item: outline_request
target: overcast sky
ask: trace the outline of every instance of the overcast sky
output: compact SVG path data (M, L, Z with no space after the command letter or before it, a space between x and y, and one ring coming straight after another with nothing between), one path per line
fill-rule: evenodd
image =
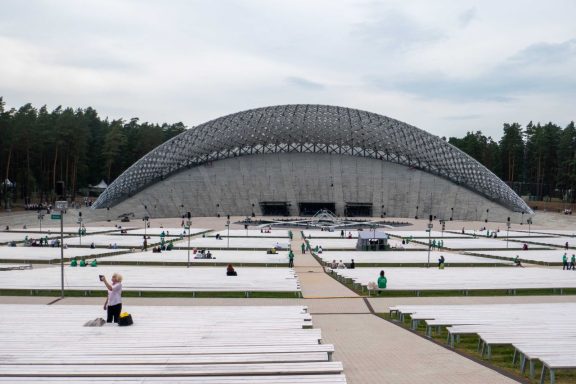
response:
M481 130L499 140L503 122L553 121L564 126L576 117L576 0L523 1L519 0L388 1L298 0L233 1L229 0L182 1L104 0L94 1L72 0L2 0L0 11L0 94L10 108L30 102L36 106L94 107L102 117L129 119L134 116L149 122L182 122L191 127L223 115L261 106L302 103L327 104L357 108L396 118L440 136L462 136L468 131Z

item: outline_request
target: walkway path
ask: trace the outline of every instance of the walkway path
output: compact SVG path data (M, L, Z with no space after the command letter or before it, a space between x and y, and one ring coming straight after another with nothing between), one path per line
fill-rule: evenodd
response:
M301 285L302 293L304 298L324 298L347 297L359 297L357 294L324 273L324 269L320 264L309 252L302 254L300 245L304 243L302 238L292 240L292 248L295 254L295 268Z

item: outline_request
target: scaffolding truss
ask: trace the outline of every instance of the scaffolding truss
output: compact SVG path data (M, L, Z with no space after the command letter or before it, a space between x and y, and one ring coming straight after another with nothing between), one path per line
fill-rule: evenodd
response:
M532 210L512 189L480 163L440 138L408 124L388 117L364 111L342 107L321 105L282 105L249 110L221 117L188 130L157 147L135 163L123 173L104 191L93 205L94 209L111 207L177 172L203 164L229 158L259 154L288 153L322 153L364 157L401 164L442 177L481 195L515 212L533 214Z

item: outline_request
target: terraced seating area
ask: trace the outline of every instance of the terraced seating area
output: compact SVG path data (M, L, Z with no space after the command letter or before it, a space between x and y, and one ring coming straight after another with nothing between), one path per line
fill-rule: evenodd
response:
M254 292L279 292L299 294L300 288L298 280L293 269L285 268L261 268L239 267L235 268L239 276L226 276L226 267L198 267L192 268L172 267L119 266L77 267L65 267L65 290L85 292L104 291L103 286L97 275L105 275L110 277L115 272L121 273L124 277L123 286L124 292L240 292L248 294ZM60 289L60 276L58 267L50 267L19 271L3 271L0 283L0 290L11 290L56 291Z
M569 288L576 288L576 279L572 273L556 269L538 268L488 268L478 267L470 268L466 267L441 269L432 268L389 268L385 270L388 283L387 288L382 292L395 291L410 291L418 293L424 291L459 291L465 293L471 291L501 290L512 292L522 289L536 289L557 290ZM367 289L368 283L377 281L381 268L358 268L356 269L338 269L333 272L342 279L349 280L355 284L359 284L363 289ZM369 295L372 291L381 291L377 289L368 291Z
M21 228L13 227L8 231L4 231L7 232L14 233L21 232L25 233L44 234L60 234L60 226L47 226L43 225L42 228L34 226L34 227ZM85 228L87 234L108 233L119 231L121 230L117 227L112 226L110 227L88 226L83 227ZM66 235L77 235L79 230L79 226L63 226L63 233ZM130 229L130 226L126 227Z
M428 261L428 251L407 251L380 251L376 252L350 251L328 251L317 255L324 263L329 264L335 259L338 263L341 259L345 264L349 264L353 258L356 265L360 266L367 264L373 266L384 266L388 265L399 266L405 265L410 266L419 266L426 265ZM430 264L435 266L441 254L445 257L445 264L448 266L460 266L481 265L485 266L492 265L511 265L511 261L500 260L446 252L432 251L430 254Z
M339 229L331 232L330 231L310 230L305 230L301 231L302 235L306 238L314 239L327 238L349 238L349 234L354 240L358 238L358 230L344 230L344 237L341 236L341 230Z
M15 264L1 263L0 266L0 271L18 270L27 269L31 269L33 265L29 264Z
M208 237L204 238L195 238L190 241L190 248L219 249L224 249L228 248L233 249L259 249L261 250L270 249L278 245L282 247L282 249L287 249L291 240L287 238L239 238L235 237L225 238L219 240L214 237ZM182 248L186 248L188 244L187 240L177 244L177 247Z
M164 228L146 228L146 230L142 228L136 229L127 230L127 233L121 235L127 236L125 235L143 236L146 234L148 236L160 236L163 231L166 237L180 237L188 235L188 230L180 227L168 227ZM191 236L193 236L209 231L209 229L201 228L190 228L190 232Z
M65 244L70 247L79 247L77 246L88 247L93 243L97 247L104 248L115 244L121 248L141 248L143 245L143 236L132 236L108 234L102 234L98 235L90 235L79 237L72 237L64 240ZM147 241L148 246L161 242L159 236L148 240Z
M243 265L282 266L286 266L288 262L288 255L286 251L280 251L276 254L268 254L263 250L257 251L235 250L211 250L212 259L198 259L199 253L195 254L190 251L190 264L195 266L208 265L226 265L231 263L236 266ZM149 250L148 252L143 252L127 253L103 258L98 261L102 264L141 264L182 265L187 264L188 256L188 250L181 250L163 251L160 253L153 253Z
M309 240L309 242L312 248L317 246L321 246L325 250L355 250L357 243L357 239L344 239L336 238L324 239L320 238L316 239L313 238ZM418 249L427 249L427 244L426 246L419 244L415 242L411 242L407 245L403 245L400 240L389 239L388 243L392 248L407 249L417 250Z
M35 383L39 382L124 383L204 383L215 384L248 383L306 383L341 384L346 382L342 364L331 359L334 348L332 344L322 344L321 330L312 328L311 318L305 307L297 306L269 307L132 307L128 309L134 318L134 325L126 328L106 323L103 327L82 327L86 321L103 315L101 308L96 306L52 306L2 305L0 321L0 354L3 358L0 364L0 382Z
M46 235L49 239L60 238L55 234L50 235L44 234L38 234L19 232L0 232L0 245L9 243L13 241L19 243L23 242L27 239L39 239L40 237L44 238Z
M223 230L209 233L207 236L214 237L218 234L223 237L236 237L247 238L245 237L258 238L262 237L269 238L288 238L289 236L288 230L274 228L268 232L262 232L257 229L251 229L245 230L237 229Z
M550 237L554 235L548 234L537 233L533 231L530 232L526 231L521 231L513 230L507 231L505 227L496 232L496 238L518 238L541 237ZM483 238L488 238L488 231L490 234L492 238L494 230L481 230L465 229L465 234L469 236ZM444 233L455 234L462 234L458 231L447 231Z
M38 263L49 263L60 262L61 254L60 256L61 248L51 247L22 247L24 246L12 247L4 246L0 248L0 263L9 262ZM74 257L83 257L90 259L113 253L118 253L119 250L106 249L98 248L94 249L86 248L70 248L72 247L64 249L64 259L68 260Z
M467 234L463 234L453 231L452 232L444 231L444 232L432 230L430 234L426 231L422 230L423 231L397 230L386 230L385 232L392 236L397 237L403 237L401 238L411 237L415 239L428 239L430 236L432 239L463 238L468 238L471 237Z
M529 246L532 247L537 246L542 247L564 247L566 243L568 243L568 247L573 250L576 249L576 238L570 237L547 237L545 238L531 238L523 239L521 240L531 245Z
M482 255L487 257L491 257L512 260L518 255L522 262L533 263L539 263L547 265L551 265L562 266L562 255L566 252L569 260L573 253L576 253L574 250L570 250L566 251L562 249L552 249L550 250L529 250L525 251L521 250L499 251L481 250L476 251L464 252L465 254L478 255Z
M450 343L453 344L458 341L459 336L465 334L473 334L478 336L482 355L490 358L493 347L500 345L512 345L515 349L513 363L519 362L521 374L528 366L531 379L535 374L535 361L540 361L542 365L540 382L544 383L548 372L550 376L550 383L554 383L557 370L563 369L576 370L576 333L573 322L576 317L576 303L554 303L552 304L525 304L453 305L402 305L389 308L392 314L397 313L401 318L409 314L414 328L419 321L424 321L427 327L427 334L431 333L433 328L446 327Z
M521 250L526 239L517 239L517 241L512 240L508 241L500 239L480 238L446 239L444 241L444 248L454 250L459 250L459 251L476 249L493 250L499 250L516 249ZM529 249L549 249L553 246L547 245L529 244ZM422 239L418 239L413 241L427 245L429 241Z

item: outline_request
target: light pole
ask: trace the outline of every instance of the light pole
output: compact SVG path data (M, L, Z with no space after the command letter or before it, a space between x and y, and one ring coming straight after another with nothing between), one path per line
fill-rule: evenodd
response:
M147 223L149 219L149 217L150 216L146 215L143 217L144 225L144 230L145 234L144 235L146 240L147 236Z
M190 264L190 245L191 225L191 212L187 212L187 219L188 219L186 223L188 232L188 238L187 257L187 268L189 268Z
M147 245L147 226L149 218L149 216L145 214L144 218L143 216L144 226L144 245ZM147 251L147 249L144 249L144 251ZM143 247L146 248L148 247Z
M432 215L429 215L428 231L429 235L428 258L427 256L427 267L428 269L430 265L430 261L431 243L431 231L433 227L432 220Z
M39 209L38 213L38 217L40 229L40 232L42 232L42 223L44 216L44 215Z
M510 217L508 217L507 220L507 247L508 249L509 237L509 232L511 224L510 221Z
M60 211L59 220L60 218L60 239L61 261L61 298L65 297L64 296L64 255L63 232L63 216L68 206L67 201L56 201L56 209Z
M79 244L81 247L82 230L82 212L78 212L78 219L77 223L79 224Z
M228 236L227 234L227 248L229 248L230 236L230 215L227 215L227 221L226 223Z

